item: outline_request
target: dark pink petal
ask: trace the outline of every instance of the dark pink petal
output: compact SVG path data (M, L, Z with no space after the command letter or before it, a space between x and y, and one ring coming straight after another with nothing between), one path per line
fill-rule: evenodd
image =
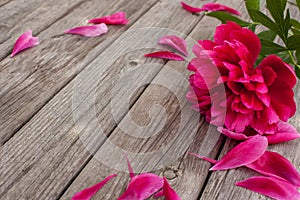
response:
M201 156L201 155L190 152L188 154L195 156L201 159L211 163L211 164L215 164L219 161L203 156Z
M39 44L39 39L37 37L33 37L32 35L32 31L30 30L28 30L19 37L15 43L11 56L12 57L13 57L18 53L26 49L30 48Z
M186 41L183 39L175 35L168 35L170 36L165 36L159 39L158 44L162 44L171 46L172 47L182 53L183 55L188 56Z
M184 2L181 2L181 4L182 8L183 8L189 12L193 13L197 13L203 11L203 9L197 7L193 7L189 5Z
M163 185L163 179L158 176L154 174L150 173L145 173L133 177L128 186L126 190L118 199L119 200L143 200L148 198L161 189Z
M106 16L99 18L95 18L87 21L90 23L98 24L103 23L110 25L127 24L128 22L128 20L126 18L126 13L124 12L118 12L111 15L107 16Z
M236 185L259 193L275 199L278 200L299 200L300 198L300 194L296 188L291 184L285 181L280 180L273 177L269 177L255 176L257 177L252 177L246 180L239 182L236 183Z
M64 31L64 33L69 34L74 34L83 36L88 37L94 37L99 36L105 33L107 33L108 29L106 25L106 24L103 23L101 24L90 26L85 26L77 27L70 29Z
M155 194L154 193L154 198L159 198L164 196L163 190L160 190L160 191Z
M72 200L88 200L100 190L107 182L116 176L118 176L115 174L113 174L107 177L102 181L94 185L79 192L75 194L72 198Z
M223 134L230 138L237 140L245 140L249 139L249 136L248 136L243 133L237 133L229 130L225 128L219 127L218 126L218 131Z
M268 145L268 141L267 141L266 137L260 136L261 135L257 135L252 137L244 142L241 143L235 147L230 151L219 161L209 170L223 170L230 169L238 167L249 164L253 162L263 155Z
M184 59L183 57L172 52L164 51L158 51L160 52L155 52L143 55L146 57L159 58L173 60L179 61L183 61Z
M300 138L300 135L295 128L291 125L287 123L283 122L280 121L277 125L277 130L274 134L270 135L267 136L267 137L269 144L275 144L284 142L292 140L299 138Z
M234 9L221 4L215 3L208 3L202 6L202 10L209 11L223 11L236 15L240 15L240 13L236 10Z
M295 186L300 187L300 175L296 168L295 168L291 162L281 155L275 152L267 151L259 158L259 159L254 162L247 165L245 166L267 176L272 176L278 178L282 178L288 181Z
M163 178L164 182L163 187L163 192L166 199L167 200L181 200L181 199L178 194L174 191L164 176Z

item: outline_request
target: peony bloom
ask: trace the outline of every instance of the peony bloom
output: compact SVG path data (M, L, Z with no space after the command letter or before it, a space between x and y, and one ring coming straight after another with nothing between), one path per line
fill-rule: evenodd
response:
M256 67L254 64L260 52L261 46L259 38L250 30L242 27L233 22L228 22L217 27L214 37L214 41L206 40L201 40L194 46L193 51L196 56L191 62L187 68L194 73L190 77L190 91L186 96L193 103L193 108L199 111L206 116L207 121L218 126L223 126L219 130L226 135L234 139L243 140L258 134L266 136L271 143L275 143L282 142L297 138L300 136L294 128L284 122L294 115L296 110L296 104L294 100L294 94L292 89L296 83L296 75L289 65L282 61L279 57L272 55L267 57ZM220 93L222 87L224 88L225 98L220 98Z

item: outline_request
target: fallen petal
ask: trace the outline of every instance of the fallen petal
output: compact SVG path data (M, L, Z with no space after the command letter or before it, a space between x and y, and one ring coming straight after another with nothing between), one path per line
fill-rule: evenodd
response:
M126 13L124 12L119 12L115 13L111 15L98 18L93 18L95 19L88 20L88 23L92 23L97 24L104 23L110 25L116 25L127 24L129 22L126 18Z
M107 182L116 176L118 176L115 174L113 174L107 177L102 181L94 185L79 192L75 194L72 198L72 200L88 200L100 190Z
M274 133L276 134L268 135L267 137L269 144L275 144L285 142L299 138L300 138L300 135L296 129L291 125L287 123L283 122L280 121L277 126L278 128L278 130Z
M20 52L26 49L30 48L39 44L39 39L37 37L33 37L32 34L32 30L28 30L19 37L15 43L11 56L12 57L13 57Z
M242 133L238 133L234 132L222 127L218 127L217 131L218 130L221 133L225 135L230 138L237 140L245 140L249 139L249 136L246 135Z
M64 31L64 33L68 34L72 34L79 35L87 37L94 37L99 36L105 33L107 33L108 29L106 25L107 24L102 23L102 24L90 26L83 26L77 27L70 29Z
M300 194L296 188L291 184L285 181L280 180L273 177L269 177L255 176L257 177L252 177L246 180L239 182L236 183L236 185L259 193L275 199L278 200L299 200L300 198Z
M127 162L129 173L129 175L131 179L131 181L134 176L135 176L134 171L128 158L126 155L124 155Z
M271 176L284 179L289 182L295 186L300 187L300 174L290 161L281 155L275 152L267 151L259 158L259 159L254 162L247 165L245 166L267 176Z
M170 185L165 177L163 177L164 182L163 187L163 192L166 199L167 200L181 200L181 198L179 196L173 189Z
M201 155L190 152L188 154L195 156L203 160L210 162L211 164L215 164L219 161L206 157L202 156Z
M168 35L170 36L166 36L159 39L158 44L161 44L168 45L172 47L182 53L183 55L188 56L186 41L183 39L175 35Z
M179 61L183 61L184 59L183 57L172 52L164 51L158 51L160 52L155 52L143 55L146 57L159 58L173 60Z
M240 13L236 10L227 6L221 4L215 3L208 3L202 6L202 10L209 11L222 11L230 13L236 15L240 15Z
M181 2L181 4L182 8L183 8L189 12L193 13L197 13L203 11L202 9L197 7L193 7L189 5L184 2Z
M150 173L145 173L133 177L128 186L126 190L118 199L119 200L143 200L148 198L161 189L163 185L163 180L158 176L154 174Z
M258 136L254 136L247 140L241 143L235 147L230 151L219 161L209 170L223 170L230 169L238 167L249 164L253 162L263 155L266 150L268 143L267 139L263 136L257 135Z
M154 193L154 198L159 198L164 196L163 190L160 190L160 191L155 194Z

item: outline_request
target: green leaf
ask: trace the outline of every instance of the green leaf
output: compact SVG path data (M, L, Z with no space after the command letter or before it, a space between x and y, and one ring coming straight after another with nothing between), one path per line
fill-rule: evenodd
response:
M256 24L252 24L247 28L249 29L253 32L255 33L255 30L257 25Z
M286 50L285 47L283 47L271 41L263 39L259 39L261 40L262 47L261 52L261 54L265 55L281 52Z
M286 16L284 20L283 24L282 28L283 26L283 31L286 38L288 37L288 34L291 27L291 24L290 19L291 21L290 17L290 13L288 8L287 10L286 12Z
M296 75L298 78L299 80L300 78L300 66L298 65L295 66L295 71Z
M299 29L300 31L300 22L294 19L290 19L290 21L291 25L297 29ZM300 1L300 0L299 0L299 1Z
M270 30L265 30L267 31L263 31L257 34L257 36L261 39L267 40L270 41L274 41L275 37L276 37L276 33Z
M235 22L241 26L243 27L250 26L251 24L251 23L244 21L236 17L225 12L219 11L215 11L217 12L212 12L205 14L208 16L213 17L219 19L222 23L226 23L227 21L231 21Z
M260 9L260 0L245 0L245 4L248 11L250 9L257 10L259 11Z
M251 9L248 10L249 14L254 22L256 22L260 23L266 27L273 31L279 35L282 36L282 32L281 31L275 23L267 16L263 13L259 11Z
M296 0L296 3L300 11L300 0Z
M268 10L269 10L271 15L276 22L281 26L283 25L284 17L284 11L286 6L287 0L266 0Z
M287 46L289 50L299 50L300 48L300 35L294 35L290 36L287 40Z

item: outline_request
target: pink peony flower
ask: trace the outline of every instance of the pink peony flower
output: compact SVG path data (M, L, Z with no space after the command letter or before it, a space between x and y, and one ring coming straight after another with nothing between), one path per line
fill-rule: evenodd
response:
M220 127L220 118L225 119L224 124L224 128L220 129L222 133L234 139L243 140L258 134L269 137L272 143L283 142L300 137L300 134L295 134L295 129L286 126L285 122L296 113L296 105L294 99L294 94L292 89L296 83L296 75L289 65L283 62L279 57L272 55L266 57L256 68L254 64L260 52L261 46L259 38L250 30L241 27L232 21L217 27L214 37L214 41L206 40L201 40L194 46L193 51L196 56L191 62L187 68L194 73L190 77L190 91L186 96L192 103L194 109L198 110L205 115L207 120ZM226 99L220 98L220 87L225 87ZM282 134L284 129L285 135Z

